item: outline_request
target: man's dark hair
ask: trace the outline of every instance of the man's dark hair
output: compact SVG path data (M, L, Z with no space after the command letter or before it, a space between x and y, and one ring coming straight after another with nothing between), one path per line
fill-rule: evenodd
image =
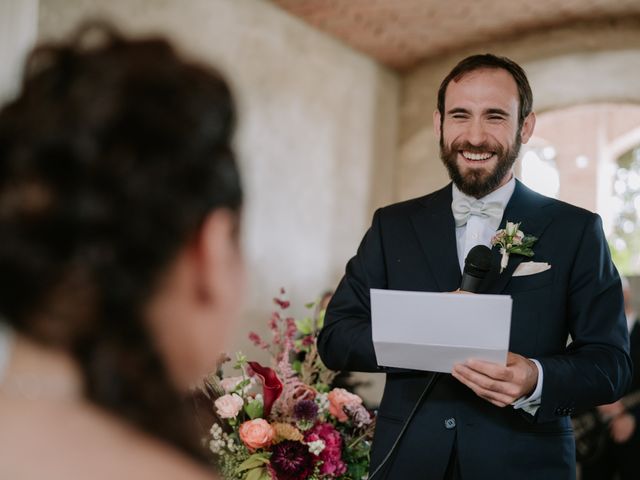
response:
M218 73L207 67L182 59L164 39L156 37L128 40L109 27L95 24L83 28L66 42L40 46L29 58L20 96L0 111L0 313L18 331L36 341L68 351L81 367L88 399L151 434L205 461L205 455L190 421L190 412L170 379L168 370L144 319L145 306L181 249L195 236L209 213L222 207L239 215L243 197L239 175L231 146L234 127L234 105L228 85Z
M482 69L502 69L510 73L516 83L519 96L519 126L521 127L527 116L531 113L533 101L531 88L525 73L523 69L513 61L508 58L489 54L480 54L467 57L458 63L443 80L438 90L437 107L442 119L444 118L444 110L446 89L451 81L457 81L465 75L471 72Z

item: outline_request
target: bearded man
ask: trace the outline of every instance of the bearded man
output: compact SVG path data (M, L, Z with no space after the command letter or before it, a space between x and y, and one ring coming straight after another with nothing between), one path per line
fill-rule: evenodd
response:
M624 394L632 376L620 278L612 264L599 215L535 193L514 178L513 167L522 143L529 141L535 126L530 85L522 68L509 59L486 54L463 59L441 83L434 119L435 130L440 139L441 157L453 182L440 190L420 198L378 209L355 257L351 259L326 313L325 324L319 338L319 352L326 365L336 370L387 371L385 390L379 411L371 461L375 478L408 479L575 479L575 448L569 416L575 409L613 402ZM502 270L500 252L494 247L492 265L482 293L511 295L513 302L509 349L506 365L473 360L455 366L451 374L440 376L424 402L417 402L434 373L383 368L377 363L372 340L370 288L451 293L460 287L462 266L469 249L478 244L490 245L496 230L505 228L506 221L518 223L524 234L539 238L533 246L535 261L551 266L514 274L525 257L512 254ZM417 411L402 436L399 432L417 403ZM424 312L424 322L429 322L432 312Z

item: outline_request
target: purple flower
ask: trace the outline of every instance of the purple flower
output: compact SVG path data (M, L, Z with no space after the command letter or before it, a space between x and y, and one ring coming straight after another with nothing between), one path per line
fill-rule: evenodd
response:
M309 477L313 473L314 465L314 460L306 445L296 441L286 440L275 445L271 448L272 454L269 466L269 470L273 478L277 480L303 480Z
M318 405L314 401L310 400L301 400L294 405L293 413L294 417L298 420L306 420L311 421L315 419L318 413Z

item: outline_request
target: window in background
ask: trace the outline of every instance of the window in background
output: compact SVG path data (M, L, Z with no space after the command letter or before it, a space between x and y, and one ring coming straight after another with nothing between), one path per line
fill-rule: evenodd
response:
M613 258L619 270L626 275L635 275L640 274L640 144L619 157L617 162L618 166L613 179L613 193L612 204L616 211L609 240Z
M560 187L560 177L555 160L556 154L556 149L550 145L544 146L533 146L527 149L523 153L521 164L521 179L525 185L541 194L554 198L558 198Z

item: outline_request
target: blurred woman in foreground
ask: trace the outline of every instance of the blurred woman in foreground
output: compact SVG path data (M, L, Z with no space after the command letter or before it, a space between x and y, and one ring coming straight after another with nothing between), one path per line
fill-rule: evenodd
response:
M41 479L187 479L210 478L210 468L183 396L215 365L229 325L239 313L244 280L238 238L242 191L231 144L235 113L228 86L218 74L198 64L182 60L164 39L126 40L107 27L92 26L80 30L69 42L39 47L29 59L21 95L0 112L0 315L13 329L14 339L6 372L0 372L0 478Z

